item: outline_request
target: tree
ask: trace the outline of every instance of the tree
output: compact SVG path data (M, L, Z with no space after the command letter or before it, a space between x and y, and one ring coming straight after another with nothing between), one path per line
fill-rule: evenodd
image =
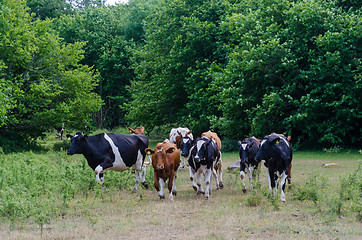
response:
M230 5L229 1L179 1L166 1L160 4L145 21L145 45L138 48L133 59L133 65L137 78L131 84L130 90L133 100L125 106L129 111L127 116L130 121L134 121L151 128L155 126L166 124L186 124L197 132L201 132L209 129L211 119L218 113L217 106L217 99L213 99L214 91L211 85L211 79L208 73L208 68L215 62L225 62L225 52L219 41L223 41L224 36L220 35L219 28L221 22Z
M358 94L361 88L360 76L361 50L361 35L359 30L361 26L358 15L353 12L341 12L334 2L314 1L305 1L295 2L265 0L243 5L244 13L231 15L224 24L225 30L232 33L231 39L233 43L229 57L230 60L225 68L214 72L216 83L220 85L220 97L223 103L220 107L223 111L224 119L229 120L223 125L225 133L237 129L236 134L240 137L251 135L263 136L272 132L278 132L292 135L294 140L298 145L302 144L311 146L321 144L325 146L357 144L360 140L361 119Z
M134 72L131 66L131 59L134 47L143 43L143 34L142 21L148 14L149 8L151 8L153 1L140 0L131 1L126 5L119 5L108 7L89 7L81 10L77 10L73 16L64 16L55 21L55 27L66 42L71 43L79 41L87 43L84 46L85 56L82 63L93 67L99 71L100 75L99 87L97 89L98 94L102 97L104 104L99 113L98 122L98 127L105 127L112 128L126 123L124 117L125 113L125 109L119 107L129 101L130 95L127 88L134 76Z
M35 17L44 20L47 18L56 18L61 16L65 14L71 14L73 9L71 2L67 0L27 0L26 2L30 12L35 14Z
M101 106L101 101L98 95L92 92L97 85L97 74L90 68L79 63L83 56L83 43L64 44L51 27L52 22L48 20L43 21L39 20L32 21L32 17L28 13L23 1L14 0L5 2L0 10L0 33L0 67L2 83L10 83L5 89L1 91L2 95L8 97L1 99L7 103L7 107L2 113L2 125L0 129L0 136L2 140L11 138L20 144L23 142L28 143L42 136L50 129L63 123L68 127L83 128L90 118Z

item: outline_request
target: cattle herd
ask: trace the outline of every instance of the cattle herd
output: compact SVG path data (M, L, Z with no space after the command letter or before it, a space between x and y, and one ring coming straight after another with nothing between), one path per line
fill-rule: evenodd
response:
M148 154L154 170L154 186L158 193L159 198L164 199L164 186L167 181L169 193L169 198L172 202L177 193L176 188L176 175L178 170L188 166L193 189L199 194L204 194L205 199L209 199L211 192L211 179L215 179L216 189L223 188L221 142L217 134L211 131L205 132L195 140L191 130L187 128L172 128L168 139L156 144L155 150L148 147L148 138L144 135L144 127L139 127L134 130L129 127L130 134L103 133L91 136L84 135L78 131L75 135L67 135L71 140L71 145L67 153L68 155L83 154L89 165L95 172L97 182L104 184L104 172L108 170L123 171L134 167L136 174L136 183L132 192L136 192L140 182L144 187L149 188L145 178L145 158ZM248 174L251 189L254 170L260 171L260 165L264 160L270 192L276 195L279 179L281 192L280 200L285 202L285 191L286 180L291 184L292 150L290 143L291 138L280 134L273 133L265 136L263 140L252 137L246 138L238 142L240 161L240 177L244 187L243 192L246 192L245 174Z

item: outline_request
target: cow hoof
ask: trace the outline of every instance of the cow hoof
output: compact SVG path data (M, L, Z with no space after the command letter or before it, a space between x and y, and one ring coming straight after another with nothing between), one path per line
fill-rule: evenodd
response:
M243 188L242 191L244 194L248 191L247 190L246 188Z
M147 190L149 188L149 184L148 186L147 182L143 182L141 183Z
M195 186L193 186L193 188L196 192L197 191L197 187Z
M177 194L176 190L175 192L172 192L172 195L176 196Z
M160 199L165 199L165 198L164 194L163 196L159 196Z
M205 194L205 192L203 191L197 191L198 196L200 194Z
M132 193L137 193L137 189L134 188L132 191Z
M205 200L209 200L209 196L205 196Z
M222 182L219 184L219 188L222 189L224 186Z

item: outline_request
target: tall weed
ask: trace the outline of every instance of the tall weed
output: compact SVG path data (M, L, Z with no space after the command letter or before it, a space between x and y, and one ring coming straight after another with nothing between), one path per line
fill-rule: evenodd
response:
M340 181L339 198L337 202L337 208L334 209L339 215L346 214L356 214L357 220L362 221L362 203L361 199L362 195L362 184L361 165L360 161L358 168L353 172L345 177L341 177Z

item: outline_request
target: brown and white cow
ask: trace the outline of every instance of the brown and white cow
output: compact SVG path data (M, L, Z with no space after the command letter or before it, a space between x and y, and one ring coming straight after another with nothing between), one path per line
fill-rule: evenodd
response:
M129 127L128 129L131 134L140 134L144 135L144 127L138 127L135 129L133 129Z
M188 137L192 140L193 140L193 136L192 131L187 128L183 128L179 127L180 128L172 128L170 132L169 138L170 142L176 144L178 150L182 153L181 150L181 142L183 137ZM181 161L180 168L184 168L185 164L185 158L183 157L181 157Z
M217 186L217 190L219 188L223 188L222 171L222 160L220 156L220 159L214 167L214 169L213 173L215 180L218 176L219 178L219 186ZM210 131L210 130L207 132L202 133L201 137L206 137L210 139L210 138L214 140L216 140L215 141L217 145L220 149L221 152L221 147L222 147L220 138L218 137L217 133L213 132Z
M180 154L175 144L165 141L161 143L157 143L155 149L153 150L149 148L145 149L145 151L148 155L152 155L152 165L154 169L154 184L155 188L158 192L159 199L165 199L163 188L164 190L164 185L168 179L169 200L173 201L173 195L177 194L175 182L176 176L176 172L179 167L180 163Z

